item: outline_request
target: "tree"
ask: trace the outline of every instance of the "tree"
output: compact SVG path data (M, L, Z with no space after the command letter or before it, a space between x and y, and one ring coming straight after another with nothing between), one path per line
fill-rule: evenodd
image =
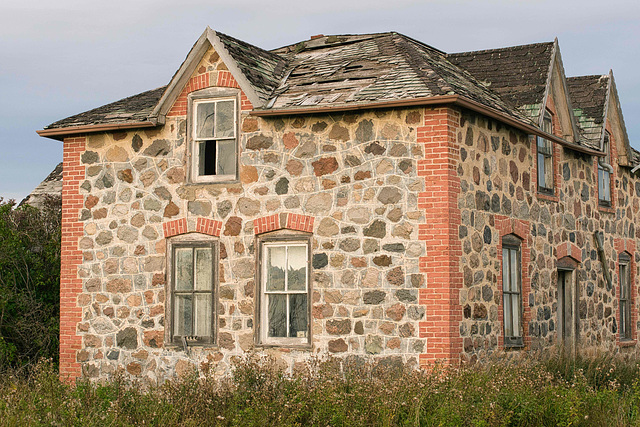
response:
M61 202L59 197L50 197L39 210L28 205L16 207L13 200L6 202L0 197L0 368L27 366L42 357L58 360L59 302L61 230Z

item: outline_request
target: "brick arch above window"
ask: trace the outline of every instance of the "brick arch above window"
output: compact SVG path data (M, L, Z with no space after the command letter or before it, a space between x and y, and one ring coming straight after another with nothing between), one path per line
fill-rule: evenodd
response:
M223 222L201 217L196 217L194 218L181 218L163 223L163 233L165 238L188 233L195 232L216 237L220 237Z
M579 263L583 262L582 261L582 251L578 247L578 246L570 242L562 243L556 247L556 255L558 260L563 258L568 257Z
M527 221L515 219L508 217L500 215L495 215L495 225L501 237L510 234L517 236L521 241L526 241L530 235L530 223Z
M255 235L259 235L268 232L282 229L286 229L311 233L313 232L315 217L306 215L290 213L280 213L254 219L254 231Z

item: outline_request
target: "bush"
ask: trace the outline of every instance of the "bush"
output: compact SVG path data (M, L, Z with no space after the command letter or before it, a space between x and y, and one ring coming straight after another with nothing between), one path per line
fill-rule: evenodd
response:
M593 382L578 370L568 378L562 359L533 359L457 368L438 366L425 372L395 363L368 364L356 359L338 359L314 360L288 373L271 358L252 354L236 362L231 376L220 378L204 367L201 372L170 380L159 386L144 386L119 374L106 383L82 382L72 386L59 382L51 360L38 364L27 379L6 374L0 378L0 420L6 425L183 425L260 426L267 425L290 426L312 425L325 426L446 426L639 425L640 384L638 379L627 386L622 385L627 371L613 368L607 382ZM601 360L582 359L581 363L601 365ZM637 361L614 361L628 367L637 365Z
M50 198L40 210L27 205L16 207L14 201L4 202L0 197L0 370L23 367L33 363L42 357L58 360L60 246L61 204L59 198Z

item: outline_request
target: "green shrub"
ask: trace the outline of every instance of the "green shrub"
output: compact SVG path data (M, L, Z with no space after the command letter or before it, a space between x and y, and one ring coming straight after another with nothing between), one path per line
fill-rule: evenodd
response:
M14 201L4 202L0 197L0 370L28 366L43 357L56 360L58 355L59 306L60 248L61 203L59 199L51 198L40 210L26 205L15 208Z

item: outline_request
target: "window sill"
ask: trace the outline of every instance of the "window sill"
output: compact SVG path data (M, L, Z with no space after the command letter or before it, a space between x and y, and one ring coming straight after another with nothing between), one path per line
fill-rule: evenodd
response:
M297 351L312 351L313 347L312 344L302 344L298 345L292 344L255 344L256 349L257 348L272 349L276 349L284 352Z
M624 348L628 347L632 347L636 345L637 344L637 340L633 339L622 339L617 342L618 346Z
M599 211L604 213L615 214L615 210L613 207L604 205L598 204L598 209Z
M241 181L237 179L234 180L226 181L195 182L184 182L183 187L211 189L229 188L230 187L241 189L242 185Z
M537 195L537 197L538 199L552 202L559 202L559 197L549 193L538 192Z

